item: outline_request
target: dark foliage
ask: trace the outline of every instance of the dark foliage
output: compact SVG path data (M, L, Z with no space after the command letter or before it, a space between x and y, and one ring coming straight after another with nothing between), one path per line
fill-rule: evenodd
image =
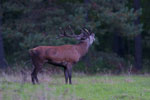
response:
M28 1L24 0L2 0L3 15L2 32L3 42L7 60L9 64L21 62L26 62L28 59L29 61L28 52L29 49L39 45L52 45L73 44L78 42L67 38L56 40L55 38L59 32L59 27L65 27L71 25L76 33L79 33L81 27L86 27L92 30L96 35L97 39L94 45L87 55L83 60L83 62L80 62L75 70L90 72L94 73L95 72L103 72L111 70L114 71L118 70L127 69L133 64L134 48L134 44L133 40L134 36L142 32L142 24L133 24L142 11L143 13L141 18L144 23L143 43L144 51L144 61L148 61L149 57L146 52L148 52L150 46L148 42L149 36L149 25L144 17L144 13L148 16L149 14L145 13L149 11L145 6L143 6L143 12L141 9L134 11L131 1L127 2L127 0L91 0L87 3L83 0L32 0ZM119 46L114 46L115 41L114 34L121 37L122 44L120 41L117 42ZM148 0L146 1L142 0L142 6L147 4ZM120 63L122 63L123 68L119 69Z

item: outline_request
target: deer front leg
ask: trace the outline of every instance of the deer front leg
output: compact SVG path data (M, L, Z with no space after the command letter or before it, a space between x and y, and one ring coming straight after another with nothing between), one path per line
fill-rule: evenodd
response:
M67 70L69 79L69 84L72 84L72 64L68 64L67 66Z
M68 74L66 66L64 69L65 81L66 85L68 82Z

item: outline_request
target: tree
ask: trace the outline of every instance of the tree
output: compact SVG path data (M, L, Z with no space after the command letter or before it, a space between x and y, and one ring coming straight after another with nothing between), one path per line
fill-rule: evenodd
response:
M135 63L134 67L138 70L142 69L142 38L141 34L138 34L136 35L134 41L135 39ZM139 10L140 8L140 0L134 0L134 6L135 10ZM135 21L136 26L138 24L140 24L139 16Z
M140 18L141 23L143 23L143 31L141 35L142 35L142 56L143 62L142 60L143 68L144 69L149 70L150 69L149 64L150 66L150 59L149 61L150 57L150 52L149 54L150 48L150 25L149 21L150 17L150 9L149 11L150 8L149 3L150 5L150 0L141 0L142 14Z
M113 50L114 52L121 57L124 57L124 50L123 37L117 34L119 34L116 30L114 33L114 38L113 43L114 41Z
M2 29L1 31L2 25L2 13L0 13L0 68L2 69L6 68L7 64L6 66L6 62L4 54L3 42L2 37ZM1 9L0 7L0 11L3 11Z
M138 15L137 12L134 12L133 8L129 8L127 5L127 0L47 0L49 1L42 0L20 1L16 0L10 1L12 0L3 0L4 15L2 28L3 32L3 39L5 52L11 62L20 60L24 60L28 59L28 49L40 45L59 45L69 43L75 43L76 41L71 40L67 39L63 39L57 40L53 39L59 32L59 27L65 27L72 24L75 33L79 33L80 29L85 26L91 29L96 35L98 41L96 45L92 49L96 55L100 52L107 52L108 54L113 53L113 49L112 49L114 36L118 38L114 42L115 42L114 50L118 55L123 56L124 54L124 37L129 38L133 36L133 35L141 30L141 27L137 27L134 23L136 16ZM129 48L133 50L133 46ZM89 58L93 58L90 55ZM108 64L109 66L112 64Z

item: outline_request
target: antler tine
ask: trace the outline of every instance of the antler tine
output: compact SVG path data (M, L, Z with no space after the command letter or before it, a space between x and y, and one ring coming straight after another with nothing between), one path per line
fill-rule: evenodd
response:
M90 33L88 29L84 28L84 30L89 36L90 34Z
M73 35L75 36L75 35L74 31L73 31L71 26L69 25L68 27Z
M92 32L90 28L88 31L91 36Z
M60 38L64 37L66 33L65 30L62 30L62 27L59 27L60 34L56 37L57 39Z
M82 28L82 31L83 33L86 37L90 35L89 34L86 30L88 29Z
M77 35L76 35L72 29L72 28L69 24L69 28L72 34L76 37L80 37L84 35L82 31L81 34ZM82 28L81 30L83 31Z
M62 30L62 27L59 27L59 29L61 33L60 32L61 36L63 33L63 36L65 32L66 31Z

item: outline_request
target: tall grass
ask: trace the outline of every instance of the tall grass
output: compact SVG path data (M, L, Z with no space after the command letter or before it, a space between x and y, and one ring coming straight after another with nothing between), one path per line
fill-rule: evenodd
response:
M32 85L30 79L30 73L28 72L27 71L25 79L23 73L9 74L4 73L0 75L0 100L150 100L150 80L149 75L124 75L116 76L105 74L107 75L92 75L94 76L77 73L73 73L73 84L71 85L66 85L64 79L63 73L59 74L52 75L44 74L42 73L38 75L40 82L40 84L36 85Z

